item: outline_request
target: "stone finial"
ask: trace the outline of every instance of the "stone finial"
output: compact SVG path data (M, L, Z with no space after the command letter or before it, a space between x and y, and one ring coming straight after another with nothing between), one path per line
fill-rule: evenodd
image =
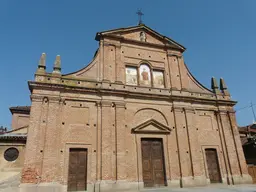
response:
M42 54L39 61L38 66L37 72L45 72L46 66L46 61L45 63L46 59L46 55L47 54L43 53Z
M225 82L223 78L220 78L220 89L223 90L227 90L227 87Z
M220 89L224 94L225 95L230 95L227 89L226 83L225 82L223 78L220 78Z
M216 80L213 76L211 79L211 87L215 94L216 93L220 93L218 85Z
M56 58L55 63L54 61L53 73L55 73L60 74L61 72L61 60L60 55L57 55Z

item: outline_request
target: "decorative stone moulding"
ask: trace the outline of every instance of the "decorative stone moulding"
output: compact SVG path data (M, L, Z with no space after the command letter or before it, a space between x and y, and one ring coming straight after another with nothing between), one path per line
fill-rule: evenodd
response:
M150 119L140 124L133 128L132 128L131 132L134 133L138 133L159 134L170 134L171 130L171 128L170 127L163 124L159 122L154 119Z

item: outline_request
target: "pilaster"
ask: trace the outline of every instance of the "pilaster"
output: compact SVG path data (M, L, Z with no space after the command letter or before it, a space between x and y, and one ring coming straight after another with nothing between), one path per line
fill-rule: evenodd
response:
M115 102L116 116L116 143L117 149L116 147L117 152L116 155L117 161L116 163L117 175L116 179L119 180L126 180L127 176L126 152L126 148L125 143L126 143L125 124L125 103L123 102Z
M100 40L100 49L99 47L100 54L99 52L100 56L100 60L99 58L100 61L98 67L98 80L101 81L103 80L104 68L104 51L103 40Z
M236 151L237 159L237 161L239 165L239 169L241 178L238 178L238 180L234 179L235 184L238 183L252 183L252 181L249 175L248 174L248 168L247 168L245 159L243 151L242 146L238 129L236 123L236 119L234 111L228 111L227 114L229 118L231 130L234 142L234 146Z
M45 127L43 119L47 114L48 103L48 99L41 96L33 95L31 95L31 101L30 120L27 139L24 163L24 168L23 166L22 174L21 183L37 183L40 179L41 174L42 156L40 148L42 137L43 136L44 138L44 135L42 135L42 131L46 129L43 127Z
M101 146L102 142L102 129L101 131L102 123L101 124L102 117L101 104L100 102L96 102L97 112L97 122L96 126L97 130L97 139L96 143L97 149L97 156L96 160L97 158L96 170L97 168L96 173L96 181L99 181L101 178L101 164L102 158L101 160L102 148Z
M181 185L182 187L186 187L194 184L192 182L191 184L192 175L193 173L191 160L189 146L188 134L186 126L187 126L186 123L184 110L183 108L179 108L175 107L173 108L175 123L175 129L177 137L178 146L178 150L177 152L179 156L180 165L181 179Z
M186 125L189 146L190 152L189 150L190 157L192 164L192 174L194 181L194 185L200 186L201 185L206 185L206 178L203 178L201 177L205 175L204 168L204 162L200 143L198 139L199 129L198 130L197 116L196 111L192 108L185 108L184 113L185 111Z
M164 78L165 82L165 88L170 88L172 87L171 78L171 73L172 73L170 68L169 57L168 59L168 54L166 54L165 69L165 75L164 73L165 80Z
M184 60L182 56L179 56L177 57L178 61L179 69L180 73L181 89L183 90L187 90L189 87L188 77L187 74L187 70L185 66Z
M59 119L58 120L59 122L57 126L59 137L58 145L59 155L59 161L58 168L59 166L58 174L59 176L58 180L60 184L65 184L66 180L63 176L65 173L65 161L66 163L65 154L65 147L63 143L63 133L64 133L66 129L65 128L65 117L66 103L66 99L62 98L60 98L60 108L58 116ZM62 122L61 124L59 123Z
M228 184L232 184L233 183L231 173L230 163L228 157L227 149L226 140L224 136L223 125L221 122L220 115L218 111L215 111L215 114L218 128L219 132L220 140L221 144L222 154L224 161L225 167L224 174L226 178L226 181L224 181Z
M45 141L43 151L43 160L41 182L56 182L56 178L58 177L59 163L59 159L60 151L58 147L59 145L59 133L60 115L60 98L58 97L50 97L49 100L48 112L46 120L47 122L46 130L45 135Z
M121 59L122 58L121 55L121 46L120 44L115 46L115 59L116 63L115 78L116 76L115 81L116 83L120 83L123 84L125 80L125 70L124 65Z
M102 101L101 104L102 112L101 119L102 117L101 123L102 121L101 130L101 136L102 134L101 141L102 148L101 167L102 171L101 180L114 180L115 178L116 172L115 167L116 163L115 152L116 154L115 147L115 116L115 112L113 107L113 103L109 101Z
M171 134L170 134L166 136L167 138L168 147L167 152L169 156L168 158L169 160L169 171L170 175L168 177L167 175L167 180L174 181L179 181L180 179L180 165L177 141L177 137L175 127L174 119L173 110L171 110L165 112L167 118L172 129ZM179 187L180 185L178 182L176 186ZM169 187L169 184L168 185Z
M168 60L170 71L169 73L171 82L171 87L172 89L176 89L181 90L181 85L179 69L179 65L177 56L169 53L168 52L167 57Z
M228 161L230 169L231 177L231 182L229 183L235 184L234 177L234 176L239 175L240 175L240 170L238 161L236 151L234 144L234 138L233 140L230 124L227 113L226 111L219 111L221 127L223 133L223 137L225 141L225 145L227 156Z
M116 76L115 78L116 72L115 74L116 64L116 54L115 56L116 51L115 50L116 48L114 44L106 42L106 40L104 40L104 59L104 65L103 63L104 70L103 81L110 82L115 82Z

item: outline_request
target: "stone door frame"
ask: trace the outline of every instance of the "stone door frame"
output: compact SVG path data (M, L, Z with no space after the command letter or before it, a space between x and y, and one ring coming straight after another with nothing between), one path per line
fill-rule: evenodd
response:
M134 134L135 139L136 143L137 157L137 178L140 184L139 185L139 189L147 189L149 188L144 188L143 176L142 159L141 140L142 138L146 138L151 139L149 138L156 139L162 139L163 151L164 156L163 158L165 170L166 188L168 185L168 181L170 173L169 159L169 155L167 147L168 146L167 139L168 135L156 134Z
M92 160L91 162L92 156L92 146L90 144L72 143L66 143L64 157L64 163L63 170L64 168L63 182L66 187L67 187L68 183L68 178L69 160L69 154L70 148L80 148L87 149L87 190L89 189L88 187L91 187L88 184L91 184L92 180Z
M219 165L221 181L220 185L221 184L226 184L227 182L225 178L226 178L224 174L223 173L225 167L222 164L222 159L223 161L222 157L223 153L221 153L221 151L218 145L203 145L201 146L202 156L203 154L204 168L205 174L207 181L208 184L211 184L208 171L207 163L206 158L206 154L205 149L216 149L217 154L217 158Z

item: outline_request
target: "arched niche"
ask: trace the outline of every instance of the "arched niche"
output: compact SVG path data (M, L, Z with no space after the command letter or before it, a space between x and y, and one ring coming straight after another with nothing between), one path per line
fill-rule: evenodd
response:
M143 86L152 86L152 75L151 71L152 71L150 67L147 63L142 63L141 65L140 63L139 70L139 84Z

